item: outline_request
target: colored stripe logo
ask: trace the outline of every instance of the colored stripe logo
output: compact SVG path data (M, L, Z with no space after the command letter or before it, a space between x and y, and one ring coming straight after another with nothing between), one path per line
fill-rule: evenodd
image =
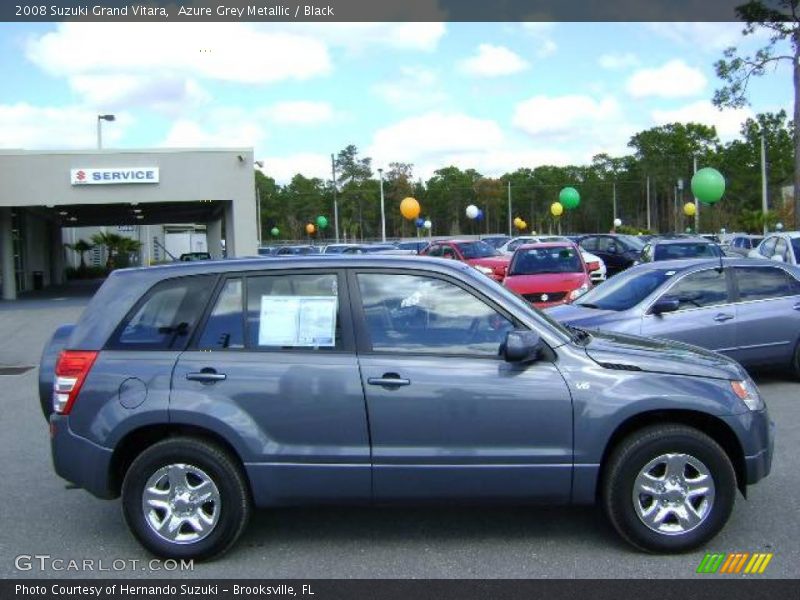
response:
M697 568L696 572L704 574L763 574L773 557L773 553L753 553L739 552L737 553L707 553L702 560Z

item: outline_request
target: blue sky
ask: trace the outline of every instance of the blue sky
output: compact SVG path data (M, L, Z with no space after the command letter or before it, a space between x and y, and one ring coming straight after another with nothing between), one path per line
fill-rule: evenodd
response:
M417 176L427 177L437 168L453 164L494 176L525 165L587 163L595 153L623 154L630 134L665 122L693 120L715 125L723 141L736 136L741 121L754 113L791 107L792 91L788 65L752 83L751 108L718 112L709 103L717 82L712 67L726 46L741 42L739 23L532 23L260 24L250 23L192 24L5 24L0 25L0 65L4 83L0 90L0 148L93 148L96 113L114 112L118 121L104 125L107 148L253 146L267 173L284 182L294 173L327 177L330 154L351 143L373 158L375 168L394 161L413 162ZM744 42L746 49L764 42L756 38Z

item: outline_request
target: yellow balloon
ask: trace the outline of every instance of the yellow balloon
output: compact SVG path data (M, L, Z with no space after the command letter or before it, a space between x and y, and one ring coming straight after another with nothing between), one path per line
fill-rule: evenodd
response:
M403 217L409 220L416 219L420 213L420 207L419 203L415 198L407 197L400 202L400 211Z
M691 217L695 216L696 212L696 207L694 203L693 202L689 202L684 205L683 210L685 215Z
M563 215L564 209L563 205L559 202L555 202L550 206L551 214L556 217Z
M519 227L519 225L522 221L523 220L519 217L515 217L514 221L513 222L516 227Z
M309 223L308 223L305 228L306 232L310 235L314 234L315 230L315 226L313 224Z
M516 225L517 229L522 230L526 229L527 225L524 220L523 221L520 217L519 219L517 219Z

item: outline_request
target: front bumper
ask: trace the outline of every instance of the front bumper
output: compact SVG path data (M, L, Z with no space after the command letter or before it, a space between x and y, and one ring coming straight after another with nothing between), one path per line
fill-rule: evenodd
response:
M54 467L57 474L68 481L100 498L113 498L117 494L111 490L109 477L112 454L112 450L100 446L76 434L70 429L68 417L53 414L50 418L51 449Z
M770 473L774 448L775 426L770 419L767 409L757 411L751 411L737 415L723 418L736 434L742 447L744 455L745 479L744 484L749 485L755 484Z

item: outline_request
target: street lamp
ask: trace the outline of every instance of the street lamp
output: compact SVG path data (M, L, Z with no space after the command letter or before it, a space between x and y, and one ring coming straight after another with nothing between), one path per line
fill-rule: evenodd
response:
M102 131L101 122L105 120L106 121L111 122L115 121L115 114L105 114L103 115L97 115L97 148L102 150Z
M381 212L381 222L382 238L382 242L386 243L386 232L385 209L384 195L383 180L383 169L379 168L378 170L380 182L380 190Z

